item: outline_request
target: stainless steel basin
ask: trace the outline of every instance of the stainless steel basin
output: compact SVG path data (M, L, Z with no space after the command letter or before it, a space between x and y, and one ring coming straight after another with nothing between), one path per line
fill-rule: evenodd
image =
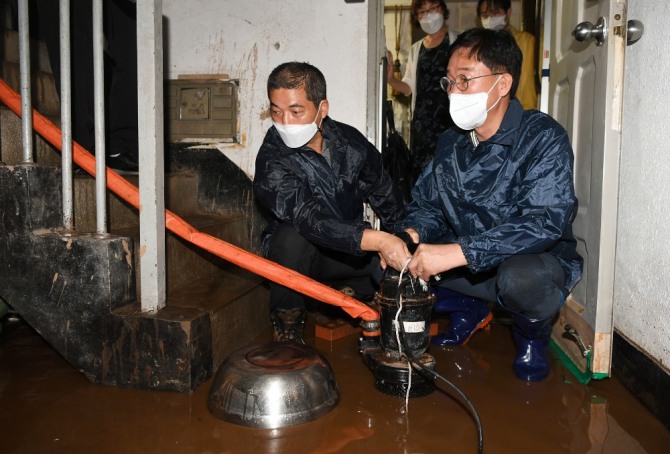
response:
M318 418L326 414L336 406L339 400L339 390L330 366L326 359L317 351L311 347L302 344L269 342L264 344L247 346L235 352L223 362L218 371L209 394L208 405L210 412L220 419L236 424L250 427L277 428L301 424Z

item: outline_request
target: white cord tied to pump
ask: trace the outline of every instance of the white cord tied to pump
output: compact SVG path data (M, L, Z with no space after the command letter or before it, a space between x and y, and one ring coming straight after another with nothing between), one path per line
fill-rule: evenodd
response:
M471 402L463 392L459 388L444 377L429 369L424 369L442 380L458 393L470 410L476 422L478 435L478 453L481 454L483 451L483 430L479 416ZM399 306L395 317L396 335L398 346L399 355L402 355L402 350L400 338L400 333L399 316L402 309L402 294L400 291L400 287L403 275L407 269L412 257L409 257L405 263L400 273L398 284ZM411 361L408 356L408 385L405 400L405 417L408 417L409 407L409 397L412 384L411 378L412 376L412 368ZM419 278L419 282L422 286L424 290L428 290L428 283ZM422 364L417 364L422 368ZM414 285L412 281L412 286Z
M398 309L395 316L396 339L398 347L399 356L402 356L402 346L400 336L400 322L399 317L402 310L402 293L400 289L403 276L407 269L412 257L408 257L400 273L398 283ZM408 405L409 403L409 399L412 383L412 366L409 357L407 358L408 370L408 384L405 399L405 411L407 416L409 409ZM422 286L427 285L420 279ZM414 285L412 281L412 286Z

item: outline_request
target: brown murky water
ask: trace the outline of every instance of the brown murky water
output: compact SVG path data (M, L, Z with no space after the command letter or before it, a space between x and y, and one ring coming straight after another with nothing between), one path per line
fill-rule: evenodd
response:
M185 394L113 388L91 384L23 323L15 323L6 327L0 338L0 453L337 453L477 453L477 432L473 418L445 386L425 397L412 399L406 412L403 398L388 396L374 389L372 374L363 363L357 349L357 336L352 336L333 342L307 337L309 342L330 360L340 389L340 402L334 410L318 420L299 426L273 430L236 426L213 417L207 410L207 398L212 379L190 394ZM541 383L525 383L516 379L511 369L513 346L508 326L495 324L490 331L476 334L467 346L448 350L430 349L437 362L436 370L453 382L470 398L482 421L485 453L670 453L670 432L613 378L584 385L577 382L561 365L554 363L550 377Z

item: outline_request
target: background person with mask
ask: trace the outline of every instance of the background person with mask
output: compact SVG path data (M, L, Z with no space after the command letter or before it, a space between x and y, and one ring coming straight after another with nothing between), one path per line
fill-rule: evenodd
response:
M325 78L318 69L308 63L290 62L278 66L270 74L267 86L273 125L268 131L256 159L254 189L256 200L262 208L269 212L271 219L263 235L263 253L269 259L340 290L348 287L357 299L374 296L376 287L371 277L373 273L381 274L378 255L366 251L379 251L386 262L400 268L410 255L404 243L394 249L399 255L386 254L388 241L393 235L372 228L363 218L364 202L368 202L381 220L382 228L390 226L405 212L400 193L383 169L381 155L365 136L351 126L330 119ZM270 283L270 306L275 340L302 342L305 316L305 296L281 285Z
M446 23L449 13L444 0L413 0L411 8L412 16L420 25L426 36L413 44L410 50L403 79L399 80L393 75L393 64L388 67L387 81L389 85L406 96L412 95L411 107L412 117L410 133L410 147L413 163L413 174L411 180L413 184L427 163L432 159L438 136L454 123L450 120L448 96L440 89L439 80L446 73L447 53L450 44L457 35L448 32ZM393 61L391 53L389 51L389 61Z
M537 109L537 94L535 72L536 67L535 44L535 37L528 32L516 30L510 23L511 9L511 0L478 0L477 11L483 27L487 29L506 29L510 31L522 52L523 60L516 97L521 103L524 109Z
M498 303L512 317L516 354L513 369L519 379L533 381L545 379L550 370L547 349L555 317L570 291L580 278L583 261L576 251L576 242L572 233L572 222L577 206L573 183L573 154L566 131L551 117L536 110L524 110L515 96L522 59L520 49L509 31L474 28L462 33L450 47L447 74L441 84L449 94L451 115L458 128L452 128L439 137L435 157L415 185L405 218L396 224L397 229L407 232L418 246L408 267L411 274L426 281L439 274L436 305L449 312L452 322L442 334L430 340L440 345L464 344L475 331L485 326L491 319L489 304ZM440 288L470 297L441 301Z

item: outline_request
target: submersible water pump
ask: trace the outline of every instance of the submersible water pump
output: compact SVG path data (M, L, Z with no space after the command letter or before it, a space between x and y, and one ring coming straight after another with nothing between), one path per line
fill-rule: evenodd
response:
M409 397L417 397L427 395L435 389L434 378L418 367L410 366L411 362L419 362L423 367L433 370L435 365L434 357L426 353L429 342L429 335L432 309L435 301L435 297L424 282L414 278L408 273L402 274L388 267L373 301L380 314L380 337L361 339L359 345L360 351L366 363L373 373L375 388L384 393L399 396L406 396L409 387Z

